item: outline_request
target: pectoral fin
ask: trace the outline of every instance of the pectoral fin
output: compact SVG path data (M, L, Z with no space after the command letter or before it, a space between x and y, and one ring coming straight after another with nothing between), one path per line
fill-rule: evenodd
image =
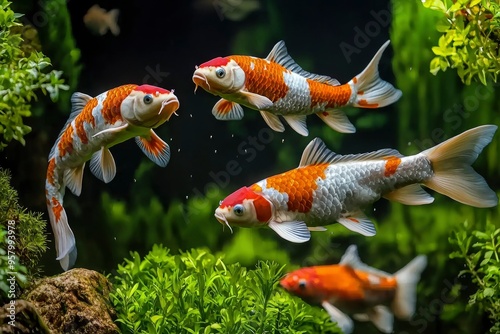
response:
M268 98L262 95L244 91L240 92L240 94L245 98L246 98L249 105L253 106L253 108L257 110L271 108L269 107L273 106L273 102Z
M374 225L362 212L357 212L338 219L338 222L350 230L361 234L365 236L373 236L377 233Z
M119 132L126 129L128 127L128 123L126 123L122 125L121 126L109 128L101 131L93 135L92 137L95 137L102 134L107 133L112 133Z
M337 323L338 327L341 329L344 334L348 334L352 333L354 326L352 319L333 305L326 301L323 301L321 305L322 305L325 310L326 310L330 317L331 321Z
M151 129L149 135L149 136L140 137L140 136L135 137L136 142L139 147L146 156L152 161L156 164L161 167L165 167L168 163L170 158L170 150L169 145L165 142Z
M285 130L284 126L277 115L275 115L269 112L263 111L261 110L260 112L263 118L269 127L275 131L279 132L283 132Z
M74 168L65 170L64 175L64 182L65 184L71 192L77 196L81 194L83 174L84 172L85 163L84 162L81 166Z
M296 243L302 243L307 242L310 238L310 233L306 224L302 221L291 221L281 222L271 221L268 226L272 229L280 236L284 239Z
M220 99L214 106L212 110L212 114L214 115L216 119L221 120L240 120L243 118L244 114L243 108L237 103L224 99Z
M101 147L101 149L93 154L90 163L90 169L93 175L106 183L112 181L116 174L116 167L114 159L110 151L105 147Z

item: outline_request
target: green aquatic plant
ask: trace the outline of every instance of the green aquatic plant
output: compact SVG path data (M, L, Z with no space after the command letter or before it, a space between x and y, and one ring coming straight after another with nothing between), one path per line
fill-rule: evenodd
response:
M10 141L15 140L25 145L24 136L30 132L31 128L24 124L23 118L31 116L31 103L37 98L36 91L48 94L53 101L57 100L60 90L68 89L61 78L62 72L54 70L50 71L47 70L50 65L50 59L40 52L32 51L28 54L23 51L22 45L23 41L20 34L12 33L11 28L21 26L18 19L23 15L13 12L10 8L10 1L0 0L0 128L0 150L6 147Z
M290 295L278 287L279 280L284 274L284 267L274 263L260 262L254 270L248 270L238 264L225 264L223 258L217 257L203 249L196 249L177 255L170 255L169 250L161 246L155 245L150 253L142 259L138 253L131 253L131 259L126 259L124 264L119 266L114 282L111 299L118 316L117 320L123 332L146 333L308 333L341 333L335 324L331 322L327 313L318 307L313 307Z
M14 277L17 286L23 287L26 283L34 277L38 276L40 270L39 263L41 257L46 249L46 238L44 232L46 223L42 218L40 213L36 213L28 212L19 205L17 191L10 186L10 173L6 170L0 168L0 301L4 302L6 298L13 299L8 278ZM16 292L14 296L19 297L19 293Z
M500 333L500 228L496 227L491 221L487 221L485 230L472 230L466 220L460 230L456 231L449 239L450 243L454 245L457 250L451 253L450 257L459 259L465 262L465 269L460 272L459 276L466 274L472 276L472 281L477 287L477 291L469 297L468 309L480 307L488 313L493 325L490 330L491 333Z
M431 48L436 56L430 62L430 72L436 74L449 68L455 68L463 83L469 85L474 80L478 79L485 86L488 80L496 82L500 69L499 53L500 31L500 4L498 0L423 0L423 5L428 8L442 13L442 17L436 24L436 29L442 34L439 38L438 45Z

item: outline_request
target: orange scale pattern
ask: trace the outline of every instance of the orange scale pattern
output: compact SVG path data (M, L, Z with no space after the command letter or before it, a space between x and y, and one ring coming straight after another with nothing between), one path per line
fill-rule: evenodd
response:
M313 194L317 187L317 182L318 178L325 179L325 171L329 164L320 164L305 167L297 168L281 174L270 177L266 180L266 187L274 189L281 193L286 193L288 196L287 206L289 211L304 213L307 213L311 210L313 202Z

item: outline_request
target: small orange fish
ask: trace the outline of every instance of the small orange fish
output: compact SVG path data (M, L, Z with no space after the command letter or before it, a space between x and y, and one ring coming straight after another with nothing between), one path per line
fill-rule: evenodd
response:
M284 41L279 41L265 59L241 55L235 55L215 58L196 67L193 77L194 83L210 93L222 97L213 108L212 113L218 120L238 120L243 118L243 109L240 104L259 111L269 127L278 132L284 132L284 127L278 115L282 116L295 131L304 136L308 135L306 120L307 115L315 114L336 131L347 133L355 132L355 128L339 108L350 105L363 108L380 108L396 102L402 95L401 91L379 77L378 65L383 52L389 44L389 40L382 46L365 69L347 83L342 85L337 80L327 76L314 74L305 71L289 56Z
M416 287L421 275L427 264L427 259L425 255L419 255L404 267L393 275L387 273L371 267L361 262L355 245L351 245L343 256L339 264L335 265L316 266L302 268L290 273L280 281L281 286L289 292L312 304L321 304L330 316L332 321L337 323L345 334L353 332L353 320L345 313L352 314L357 321L370 321L381 331L385 333L391 333L393 329L394 314L398 319L409 320L414 313L416 306Z

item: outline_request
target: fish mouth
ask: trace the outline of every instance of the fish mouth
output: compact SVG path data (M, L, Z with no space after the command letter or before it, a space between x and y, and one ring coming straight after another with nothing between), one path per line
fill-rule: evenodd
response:
M179 108L180 104L177 97L173 94L174 90L172 90L168 97L164 100L162 101L160 111L159 109L158 115L162 115L162 111L164 113L163 118L167 121L169 121L170 117L173 115L179 116L176 112Z
M208 91L210 91L210 86L206 77L203 73L200 73L197 69L194 73L193 77L192 79L195 84L195 88L194 93L196 93L198 86L200 86L204 89Z
M214 215L217 220L224 226L225 225L227 225L231 232L232 234L233 232L233 231L225 216L220 212L219 213L217 209Z

